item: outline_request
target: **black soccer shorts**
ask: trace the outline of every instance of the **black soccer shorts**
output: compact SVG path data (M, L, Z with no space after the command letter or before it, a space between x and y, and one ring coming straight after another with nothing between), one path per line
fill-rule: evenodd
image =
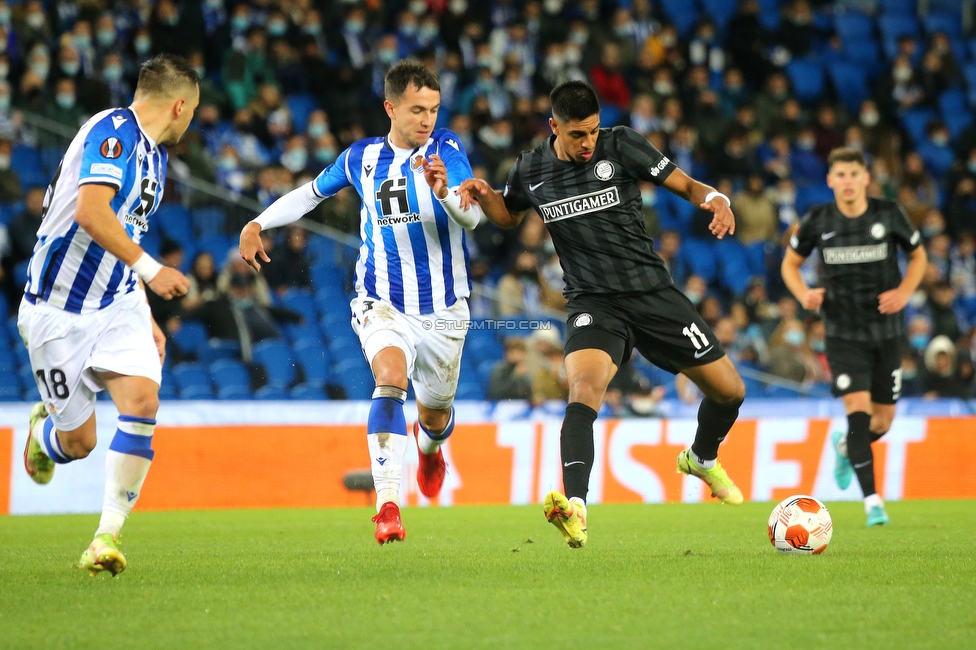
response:
M589 294L572 298L568 301L567 337L565 347L565 354L584 349L599 349L605 351L618 367L629 360L634 347L652 364L672 373L713 362L725 356L724 350L711 330L685 295L672 285L654 291L625 294Z
M855 341L831 337L826 337L826 355L833 379L832 390L833 395L839 397L851 393L862 391L870 391L872 402L880 404L894 404L900 396L901 388L901 347L899 339L889 339L871 342Z

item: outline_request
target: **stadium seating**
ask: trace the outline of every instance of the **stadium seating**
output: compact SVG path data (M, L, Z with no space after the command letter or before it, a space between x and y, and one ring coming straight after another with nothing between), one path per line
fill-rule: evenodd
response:
M173 369L172 375L177 387L181 399L209 399L214 396L209 373L198 363L181 363Z
M226 215L224 209L217 207L204 207L194 209L191 213L191 222L196 233L200 235L218 234L224 232L225 228Z
M917 15L917 0L884 0L878 3L882 13L886 15L897 15L913 17Z
M874 24L870 17L858 12L848 12L838 14L835 18L834 26L838 34L844 42L853 41L874 40Z
M218 339L210 339L205 346L201 347L198 351L198 359L201 364L209 366L220 360L227 359L240 359L241 351L240 343L237 341Z
M824 73L820 64L813 60L807 59L793 59L786 67L786 73L790 80L797 98L802 103L809 106L821 98L824 88Z
M330 382L332 358L328 348L321 344L321 342L305 339L295 345L294 351L305 380L306 384L318 386L323 386Z
M293 389L290 393L291 399L298 400L326 400L328 398L321 385L307 384L300 384Z
M314 323L318 320L318 315L314 299L312 293L306 290L292 289L284 294L280 299L282 306L301 315L304 323Z
M831 64L828 69L836 95L850 112L855 115L859 110L860 105L868 96L867 72L863 67L855 63L838 61Z
M184 322L178 331L171 335L171 339L180 349L184 354L194 359L199 358L200 350L208 344L208 336L207 331L203 324L196 321L189 320Z
M223 394L225 390L233 388L241 390L246 394L250 394L250 388L251 382L250 375L246 367L238 361L225 359L214 362L209 367L210 375L214 384L217 389L219 394Z
M916 146L927 139L926 129L930 121L939 117L934 109L924 108L918 108L906 111L901 116L903 125L908 132L912 141Z
M286 344L277 340L267 340L254 345L253 356L254 361L263 367L269 385L286 388L294 383L296 376L295 365L292 359L290 350Z
M662 0L660 4L665 14L674 25L680 36L685 37L690 36L698 20L698 9L696 0Z

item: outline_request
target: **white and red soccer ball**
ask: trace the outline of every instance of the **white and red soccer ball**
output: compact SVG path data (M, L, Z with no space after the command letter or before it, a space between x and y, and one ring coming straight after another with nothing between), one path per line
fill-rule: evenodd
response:
M773 546L779 551L785 553L807 555L822 553L827 547L832 535L832 521L828 510L822 502L812 496L794 495L780 502L773 510L768 521L768 536Z

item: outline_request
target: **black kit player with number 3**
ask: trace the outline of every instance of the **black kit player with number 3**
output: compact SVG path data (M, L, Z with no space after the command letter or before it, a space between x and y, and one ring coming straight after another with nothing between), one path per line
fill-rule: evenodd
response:
M923 277L928 261L918 233L896 202L866 197L870 178L863 155L855 149L839 148L829 154L827 183L835 193L835 201L812 207L795 228L781 268L784 283L807 310L821 310L826 326L826 353L832 376L834 395L843 398L848 419L848 432L837 431L831 436L838 457L834 473L839 487L845 490L856 472L863 494L868 526L888 524L888 516L876 489L871 445L890 429L901 390L901 341L903 330L903 309ZM821 288L809 289L801 276L800 267L815 248L819 249ZM898 267L898 248L906 252L910 259L904 278Z
M734 219L728 198L706 185L691 179L636 131L626 127L600 128L600 107L593 89L586 82L572 81L557 86L551 93L553 135L535 149L521 154L511 170L504 192L493 191L485 181L473 179L461 184L462 199L479 203L488 219L503 228L516 227L531 207L545 222L564 271L568 313L565 363L570 395L560 437L565 494L550 492L544 505L547 519L559 528L572 548L586 544L585 502L594 455L593 426L610 380L635 348L650 361L672 373L684 373L700 387L705 396L699 411L699 425L694 444L678 456L678 470L702 478L710 487L713 495L727 503L742 503L742 494L717 462L718 448L737 417L745 386L711 330L673 281L644 227L639 182L650 181L715 214L709 228L719 239L734 232Z

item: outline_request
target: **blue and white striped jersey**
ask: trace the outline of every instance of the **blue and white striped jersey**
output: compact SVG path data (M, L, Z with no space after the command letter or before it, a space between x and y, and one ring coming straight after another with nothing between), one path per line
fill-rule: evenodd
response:
M138 244L148 229L149 220L162 199L167 162L167 151L144 134L134 112L124 108L104 110L95 115L82 127L69 146L46 193L42 221L29 267L25 298L32 303L43 301L72 313L88 313L107 307L117 296L140 290L137 276L113 255L104 250L74 220L79 186L89 182L110 185L118 190L110 204L131 239Z
M315 179L313 186L319 197L328 198L351 184L363 199L361 210L361 245L356 270L356 291L361 295L387 301L403 314L427 314L449 307L470 294L469 259L464 230L450 218L425 181L420 159L436 153L443 159L448 171L448 185L454 187L472 176L471 167L459 138L448 129L435 130L424 145L415 149L398 149L382 136L355 142Z

